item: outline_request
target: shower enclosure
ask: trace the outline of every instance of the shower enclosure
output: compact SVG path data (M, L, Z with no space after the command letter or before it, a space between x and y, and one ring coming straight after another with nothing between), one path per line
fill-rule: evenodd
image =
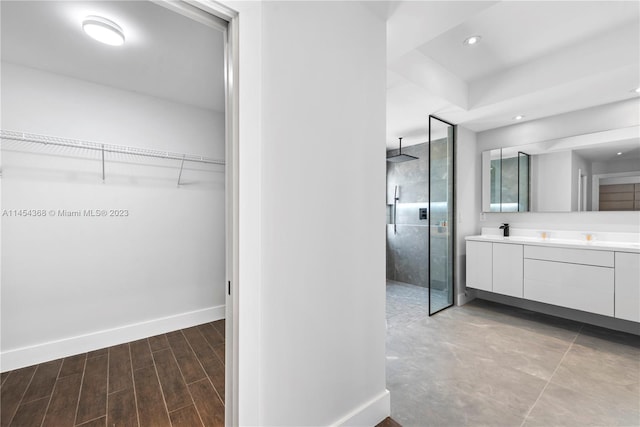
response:
M453 240L454 184L453 180L454 136L454 126L430 115L427 142L388 152L387 175L387 280L414 287L414 294L428 306L429 316L453 304Z

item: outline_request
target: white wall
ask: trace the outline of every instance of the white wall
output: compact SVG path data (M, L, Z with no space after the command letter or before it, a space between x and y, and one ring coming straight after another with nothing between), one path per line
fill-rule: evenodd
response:
M267 2L263 4L262 35L262 237L261 342L260 425L329 425L350 419L362 405L383 405L365 424L373 425L388 412L388 395L385 390L385 133L385 24L361 4L354 2Z
M640 102L637 98L523 123L477 133L477 156L480 157L483 151L500 147L521 145L576 135L598 132L611 129L636 126L640 123ZM481 227L498 227L501 223L506 222L517 228L531 228L597 231L640 232L640 212L584 212L550 213L485 213L480 223ZM481 193L481 177L479 169L476 174L476 192ZM481 206L479 201L475 211L480 214Z
M2 209L80 210L85 209L124 209L130 213L127 218L56 217L36 218L2 217L2 370L8 369L158 333L223 316L225 295L224 196L224 169L218 166L189 166L183 173L183 186L177 188L179 162L133 158L129 156L107 156L106 181L102 184L100 162L97 153L83 154L71 149L47 148L3 141ZM2 128L27 132L210 156L224 158L224 131L222 114L2 62Z
M536 120L528 121L477 133L478 149L482 151L501 147L522 145L566 137L634 126L638 125L640 121L640 100L635 97L628 100L613 103L567 113Z
M477 177L481 174L481 157L476 154L476 133L461 126L457 126L456 160L456 210L457 214L456 235L456 259L455 284L458 305L464 304L470 296L466 292L466 251L465 236L479 234L479 213L477 209L481 202L481 189L478 185Z
M239 120L239 279L235 289L238 293L238 425L374 425L389 414L389 401L385 386L385 285L384 280L385 180L385 25L357 2L224 2L239 12L240 63ZM342 212L341 220L336 219L337 206Z

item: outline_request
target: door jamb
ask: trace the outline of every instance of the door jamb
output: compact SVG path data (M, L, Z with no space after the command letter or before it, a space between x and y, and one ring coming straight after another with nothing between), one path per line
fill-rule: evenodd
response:
M238 88L239 52L239 13L220 3L208 0L149 0L155 3L204 24L223 31L225 35L225 141L225 182L226 262L226 293L225 316L226 320L225 341L225 426L239 425L238 389L238 335L239 303L238 299L239 255L239 174L239 92Z

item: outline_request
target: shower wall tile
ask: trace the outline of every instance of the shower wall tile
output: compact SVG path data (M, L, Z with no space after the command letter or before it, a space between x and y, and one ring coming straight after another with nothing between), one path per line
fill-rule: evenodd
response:
M394 189L397 184L399 187L399 203L405 203L424 202L428 201L428 149L427 144L420 144L403 148L403 154L408 154L419 158L415 160L399 163L387 163L387 203L392 204L394 195ZM392 150L387 152L387 156L397 154L399 150Z
M432 190L430 211L428 213L429 220L419 220L419 208L429 208L429 145L425 143L403 148L402 153L418 157L418 160L396 163L387 163L387 188L388 224L393 223L393 207L395 186L398 186L399 199L396 209L397 234L394 234L393 225L387 226L387 279L428 287L428 224L437 224L448 219L447 203L450 197L446 183L448 179L447 146L446 139L433 142L431 151L432 179ZM446 281L444 276L451 261L444 255L435 260L432 275L432 286L437 289L441 278L443 286ZM446 254L445 250L448 241L447 234L438 239L438 233L442 234L441 227L434 227L433 252ZM398 150L389 150L387 156L398 154Z
M419 217L419 210L422 208L428 208L428 203L424 202L422 203L417 203L405 204L399 203L397 207L396 213L397 217L397 224L410 225L419 225L426 226L429 222L426 220L421 220Z
M401 282L413 284L419 286L428 287L427 226L404 225L400 224L397 227L397 234L394 235L393 226L388 226L387 239L387 278Z
M424 143L403 148L402 153L418 157L418 160L399 163L387 163L387 204L393 204L395 186L398 186L399 198L396 210L397 234L394 234L393 225L387 226L387 278L424 287L428 286L428 258L427 245L428 233L427 229L428 221L419 219L419 208L428 208L428 145ZM398 154L398 150L392 150L387 153L388 156ZM391 216L390 222L394 221Z

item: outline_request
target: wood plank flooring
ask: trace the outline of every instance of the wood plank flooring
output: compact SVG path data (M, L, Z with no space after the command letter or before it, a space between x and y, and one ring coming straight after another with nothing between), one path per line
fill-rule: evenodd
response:
M224 319L173 332L3 373L0 377L0 427L104 427L109 426L136 427L212 427L224 425L225 361Z
M387 417L387 418L375 426L378 427L402 427L400 424L391 418L389 417Z

